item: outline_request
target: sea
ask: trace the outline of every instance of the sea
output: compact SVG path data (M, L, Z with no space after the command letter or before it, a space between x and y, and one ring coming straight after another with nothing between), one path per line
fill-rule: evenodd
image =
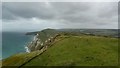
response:
M23 52L27 52L28 49L26 48L28 44L28 43L32 41L34 36L32 35L25 35L25 32L2 32L2 59L4 59L15 54L22 53Z

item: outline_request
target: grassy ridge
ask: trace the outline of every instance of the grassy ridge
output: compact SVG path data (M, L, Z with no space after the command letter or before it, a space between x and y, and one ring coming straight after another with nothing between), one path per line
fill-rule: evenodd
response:
M59 38L62 38L63 40L56 43L51 47L44 53L31 61L24 66L64 66L62 65L67 66L117 66L118 64L118 39L114 38L109 38L93 36L81 36L83 37L79 36L63 36Z

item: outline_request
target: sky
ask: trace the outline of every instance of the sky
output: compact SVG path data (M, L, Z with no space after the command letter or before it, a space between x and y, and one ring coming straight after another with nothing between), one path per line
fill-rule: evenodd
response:
M47 28L59 29L64 28L82 29L117 29L118 27L118 2L3 2L2 5L2 18L0 16L0 20L2 19L2 25L3 31L36 31L41 30Z

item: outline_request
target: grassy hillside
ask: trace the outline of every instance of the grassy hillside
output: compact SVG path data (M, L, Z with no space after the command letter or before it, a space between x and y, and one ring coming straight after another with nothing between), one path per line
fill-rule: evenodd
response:
M69 66L117 66L118 64L118 40L114 38L108 38L92 36L71 36L65 37L67 36L61 36L62 40L56 43L45 52L41 55L40 55L25 65L26 66L64 66L62 65Z
M79 36L66 35L62 35L62 36L57 37L53 45L47 49L44 53L40 54L42 52L40 51L35 51L31 53L25 53L17 54L8 58L3 60L3 66L117 66L118 64L118 39L116 38L109 38L94 36L89 36L85 35Z

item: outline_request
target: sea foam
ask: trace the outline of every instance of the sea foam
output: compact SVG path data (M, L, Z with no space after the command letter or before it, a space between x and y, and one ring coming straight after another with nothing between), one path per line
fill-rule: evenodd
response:
M25 45L26 52L29 53L30 53L30 49L26 46Z

